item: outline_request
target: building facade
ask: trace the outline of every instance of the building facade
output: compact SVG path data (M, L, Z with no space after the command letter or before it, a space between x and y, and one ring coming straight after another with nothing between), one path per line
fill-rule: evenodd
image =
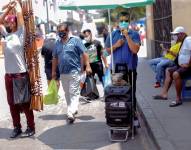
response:
M190 18L191 10L191 1L189 0L156 0L154 4L152 6L148 6L146 7L146 11L147 21L146 19L147 25L147 50L148 58L150 58L159 57L161 53L160 43L162 43L169 47L170 45L171 36L170 33L174 28L178 26L182 26L186 28L185 29L188 35L191 35L191 22L189 18Z

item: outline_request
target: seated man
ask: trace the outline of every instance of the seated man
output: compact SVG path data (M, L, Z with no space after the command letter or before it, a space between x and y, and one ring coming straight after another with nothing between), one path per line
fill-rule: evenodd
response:
M183 43L180 49L180 51L178 57L178 64L175 66L167 69L166 72L166 76L164 86L160 95L157 95L152 98L156 99L167 100L168 92L169 89L173 80L175 81L176 95L176 101L172 101L172 103L168 106L173 107L175 107L181 105L182 103L181 99L182 83L182 79L187 78L185 77L191 76L191 36L186 37L186 34L184 33L178 33L177 35L178 37Z
M173 41L175 44L170 47L172 48L168 49L164 48L162 44L161 46L162 48L166 53L163 57L152 59L149 62L150 65L153 70L156 74L156 82L154 86L156 88L160 87L161 85L162 79L164 82L165 70L167 67L171 67L175 65L174 61L179 51L181 43L180 39L177 39L176 33L177 34L181 32L184 32L184 28L182 27L178 27L172 32L171 33Z

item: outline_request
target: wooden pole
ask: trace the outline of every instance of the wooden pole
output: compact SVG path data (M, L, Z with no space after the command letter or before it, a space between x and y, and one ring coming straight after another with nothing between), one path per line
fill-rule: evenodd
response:
M30 108L38 111L43 110L43 104L42 85L40 73L39 60L39 55L36 44L35 39L35 28L33 12L32 4L32 0L24 0L26 1L22 1L21 6L22 4L22 8L24 20L26 33L24 49L25 49L25 55L29 73L31 89L31 104Z

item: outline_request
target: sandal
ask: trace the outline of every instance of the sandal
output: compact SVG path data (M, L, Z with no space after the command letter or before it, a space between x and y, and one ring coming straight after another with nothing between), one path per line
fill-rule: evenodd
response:
M154 98L152 99L159 100L167 100L169 98L165 97L164 97L160 95L156 95L152 97Z
M175 101L172 101L170 105L168 106L171 107L176 107L180 105L182 105L182 101L177 101L179 102Z

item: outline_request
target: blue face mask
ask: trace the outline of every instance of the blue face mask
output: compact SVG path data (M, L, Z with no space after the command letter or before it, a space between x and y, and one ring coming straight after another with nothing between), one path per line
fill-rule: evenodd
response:
M124 21L119 23L119 27L122 29L127 29L129 25L129 23Z
M60 38L64 38L67 34L64 32L59 32L58 35Z

